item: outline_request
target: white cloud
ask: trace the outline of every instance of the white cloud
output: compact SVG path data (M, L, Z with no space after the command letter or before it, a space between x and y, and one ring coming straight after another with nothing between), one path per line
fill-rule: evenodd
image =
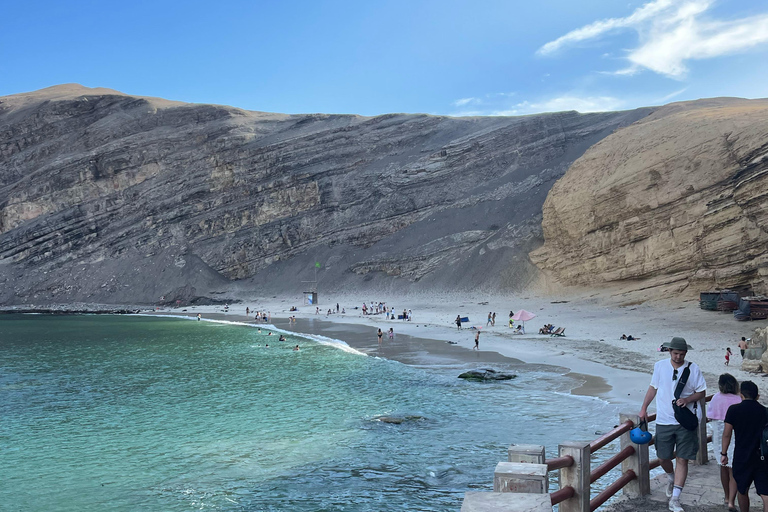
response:
M467 105L474 102L478 102L476 98L469 97L471 98L464 98L453 101L453 105L459 107Z
M764 44L768 42L768 15L760 15L734 20L718 20L706 16L713 4L713 0L656 0L643 5L628 17L600 20L568 33L561 37L542 46L537 53L541 55L548 55L580 41L602 37L611 32L629 29L636 31L639 36L639 46L628 51L627 56L630 66L612 73L620 75L632 75L644 68L674 78L682 78L688 70L686 61L705 59L742 52Z
M679 90L675 91L660 98L659 98L651 103L658 104L663 104L687 91L689 87L686 87Z
M655 0L639 8L631 15L625 18L614 18L597 21L583 27L570 32L554 41L547 43L538 50L538 53L545 55L556 52L562 47L572 43L594 38L612 30L629 27L642 22L669 8L674 3L674 0Z
M589 96L583 97L572 95L566 95L558 97L552 98L542 101L532 103L524 102L517 105L518 110L522 110L526 113L549 112L555 112L573 110L584 113L589 112L615 111L624 108L624 101L615 97L607 96Z
M515 116L549 112L555 112L575 110L583 113L592 112L613 111L626 108L626 103L620 99L608 96L589 96L566 95L532 102L526 101L511 105L498 105L484 109L466 110L454 112L448 115L459 117L468 116Z

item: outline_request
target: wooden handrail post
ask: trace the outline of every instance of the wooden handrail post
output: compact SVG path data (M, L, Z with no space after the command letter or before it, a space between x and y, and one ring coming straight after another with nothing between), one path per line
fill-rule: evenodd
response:
M631 441L629 432L625 432L620 438L621 450L628 446L633 446L635 449L635 453L622 462L622 473L626 473L629 469L635 472L636 478L626 484L622 491L627 495L633 498L651 494L650 485L649 444L644 444L640 445L636 444ZM637 426L641 420L637 414L620 413L620 424L628 420L631 421Z
M708 451L707 432L706 409L706 398L705 398L698 401L698 406L700 409L700 415L701 419L698 426L698 443L699 447L695 463L698 465L703 465L708 463ZM720 448L716 447L715 453L719 453Z
M559 456L564 456L569 455L574 458L574 462L572 466L560 469L559 479L560 489L570 486L574 488L575 492L574 497L560 503L559 508L559 512L590 512L590 485L591 463L590 457L591 449L589 442L567 442L559 445Z
M528 463L537 464L545 464L545 447L540 445L520 444L511 444L508 449L508 462Z

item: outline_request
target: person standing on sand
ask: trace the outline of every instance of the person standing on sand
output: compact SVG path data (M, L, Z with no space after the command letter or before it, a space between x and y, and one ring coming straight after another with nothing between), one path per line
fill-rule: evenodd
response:
M197 320L200 321L202 316L201 313L198 313L197 316Z
M377 332L378 340L378 344L381 345L382 341L383 333L381 329L379 328Z
M689 460L695 460L698 450L698 439L697 430L687 430L676 419L672 405L673 401L680 407L686 407L695 414L695 410L690 406L706 396L706 382L699 367L694 363L685 361L687 351L691 348L683 337L673 337L671 341L663 344L669 351L670 358L659 361L655 364L652 379L639 413L640 421L647 421L648 417L647 408L656 397L657 418L656 423L656 450L663 469L667 473L668 482L666 493L669 498L669 510L673 512L685 512L680 503L680 495L687 479ZM678 399L674 398L679 376L685 371L684 367L688 368L690 373ZM673 467L673 458L676 463Z
M724 429L724 420L729 407L742 401L739 391L739 385L736 379L727 372L719 376L718 382L719 392L714 395L707 410L707 417L713 429L713 446L716 450L721 447ZM729 460L726 464L719 463L721 482L729 511L735 508L735 502L737 494L737 486L732 473L733 447L732 443L723 453L727 453Z
M491 320L491 326L495 326L495 324L496 312L493 312Z
M729 365L730 357L732 354L731 350L729 347L726 349L725 360L725 365L727 366Z
M473 348L473 350L478 350L479 352L479 341L480 331L479 329L476 333L475 338L475 345Z
M489 312L488 314L486 326L491 325L492 319L492 312Z
M742 337L740 342L738 343L738 347L740 350L741 356L743 360L745 353L745 352L748 347L747 341L745 337Z
M457 315L455 322L459 330L461 329L461 323L462 323L460 315Z
M750 507L748 492L751 485L754 481L756 491L763 503L763 512L768 512L768 461L762 460L760 448L762 432L766 422L766 409L758 403L759 395L757 386L752 381L743 381L740 387L742 402L729 407L725 416L720 455L721 464L727 464L729 460L728 450L732 434L735 433L735 446L733 452L733 477L737 485L739 509L744 512L749 511ZM737 509L729 507L729 512Z

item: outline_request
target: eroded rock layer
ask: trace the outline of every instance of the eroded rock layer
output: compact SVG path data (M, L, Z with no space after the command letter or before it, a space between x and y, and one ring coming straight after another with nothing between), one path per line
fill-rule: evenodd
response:
M512 118L453 118L425 115L286 115L244 111L229 107L180 103L70 85L0 99L0 303L157 301L171 291L190 286L201 295L221 296L239 288L256 292L301 291L316 275L322 289L424 285L444 289L488 288L513 289L526 285L535 271L526 254L541 244L541 206L550 187L586 149L612 132L648 114L651 110L583 115L573 112Z
M586 286L616 284L620 290L644 290L649 297L684 291L691 294L714 287L751 287L757 292L767 292L768 267L768 100L747 100L723 98L666 105L645 118L612 134L588 150L553 187L543 207L544 245L530 255L535 263L561 283Z

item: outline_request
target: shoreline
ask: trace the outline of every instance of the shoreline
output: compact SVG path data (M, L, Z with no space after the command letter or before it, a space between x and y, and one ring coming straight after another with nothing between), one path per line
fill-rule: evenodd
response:
M583 384L572 389L570 394L593 396L627 407L628 412L638 410L649 384L654 362L668 355L657 351L659 345L675 336L683 336L693 348L687 358L700 366L707 380L709 392L716 391L717 377L726 370L739 380L752 380L764 387L761 375L742 371L736 342L741 336L752 337L755 327L764 327L764 322L736 322L731 315L701 310L695 300L621 306L604 304L596 297L509 296L432 294L402 295L365 293L365 296L348 294L324 297L322 314L316 314L318 306L302 305L296 296L275 296L268 298L240 298L226 312L222 305L193 306L159 309L155 306L83 304L56 305L45 307L34 305L3 308L2 313L100 314L126 314L137 313L211 317L256 324L252 315L246 318L245 311L271 311L272 323L285 323L276 327L301 334L298 324L289 325L288 318L294 314L300 322L315 325L323 332L312 332L347 342L338 332L351 339L350 347L364 351L376 348L376 329L380 327L385 332L382 356L397 360L414 351L407 347L389 347L386 332L392 326L397 340L411 339L410 344L419 348L419 357L406 362L410 364L441 364L445 360L484 363L521 361L530 365L541 364L551 368L562 368L562 374L578 378ZM413 309L414 321L386 320L384 314L363 316L357 307L379 295L396 311ZM537 314L536 318L527 322L528 335L515 335L507 326L507 312L522 308ZM469 326L480 327L480 354L472 350L475 330L463 329L459 331L453 323L457 313L470 318ZM544 322L566 328L565 337L557 338L535 334ZM347 310L346 314L327 314L329 305L340 303ZM497 311L496 326L485 326L488 311ZM723 365L726 346L735 352L730 366ZM631 334L639 339L635 341L619 341L620 334ZM296 306L298 311L290 312L290 306Z
M288 323L288 316L274 316L271 322L263 323L241 314L231 312L211 311L207 306L183 308L188 311L155 311L142 313L151 316L177 316L194 319L199 312L203 315L204 320L238 322L254 326L271 325L283 331L300 335L319 335L340 340L355 350L370 356L380 357L415 366L454 365L478 368L483 367L503 366L508 368L523 365L533 369L539 365L542 370L573 379L578 384L567 390L571 395L597 398L613 404L634 405L636 398L644 396L651 375L623 369L614 368L590 361L572 357L564 352L554 355L540 354L535 340L521 339L516 341L526 343L525 350L521 351L522 357L513 356L499 349L498 340L481 344L481 351L471 350L472 341L467 344L458 341L400 333L390 341L385 333L383 344L379 348L375 332L361 322L345 321L353 319L342 315L332 319L323 315L306 318L298 318L294 324ZM626 387L627 383L635 387L625 396L620 388L620 384ZM423 325L410 323L408 331L415 331ZM462 335L449 333L442 333L447 339ZM390 321L388 325L398 326L400 321ZM471 333L476 331L467 329L462 334ZM425 328L423 334L428 334L431 329Z

